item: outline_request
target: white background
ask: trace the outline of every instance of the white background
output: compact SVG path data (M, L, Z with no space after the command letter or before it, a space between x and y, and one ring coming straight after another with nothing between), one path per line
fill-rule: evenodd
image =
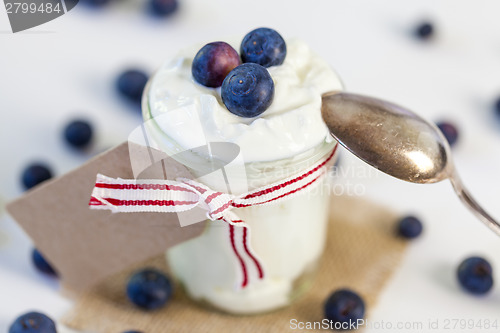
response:
M116 74L129 65L137 65L151 72L178 49L196 42L217 40L229 35L243 35L256 27L267 26L275 28L285 37L299 37L305 40L337 70L349 91L367 94L390 100L409 107L430 120L450 119L459 125L461 138L453 150L458 169L470 189L493 216L500 217L500 119L495 118L492 105L500 93L500 2L496 0L457 1L335 0L286 1L180 0L181 10L172 18L157 21L144 13L144 2L118 1L104 10L91 10L80 4L67 15L23 33L11 34L6 12L0 7L0 149L1 154L0 195L1 204L22 194L19 178L24 165L34 160L45 160L60 175L78 166L94 153L122 142L140 122L139 114L117 96L113 84ZM500 324L500 283L487 297L475 297L460 291L455 278L455 267L466 256L477 254L487 257L496 268L495 279L500 280L500 239L479 223L460 203L448 182L431 185L408 184L373 171L369 178L363 175L370 170L345 152L342 157L342 167L356 171L338 180L343 183L362 184L366 190L364 196L388 206L402 214L417 213L425 223L425 235L411 244L402 264L388 284L375 307L368 309L369 318L377 323L422 322L425 331L447 331L442 326L447 319L498 319ZM33 308L58 318L72 305L57 293L57 283L36 273L29 260L30 241L8 216L0 212L0 330L4 332L16 316ZM76 153L67 148L61 138L61 130L66 121L77 116L84 116L93 122L97 134L95 148L87 154ZM411 31L417 22L427 18L435 22L437 33L432 41L424 42L411 37ZM428 321L440 320L441 330L426 329ZM494 330L474 329L467 332L489 332ZM367 332L383 332L388 330L373 328ZM410 332L417 330L399 329L393 331ZM289 318L283 318L283 324L286 328Z

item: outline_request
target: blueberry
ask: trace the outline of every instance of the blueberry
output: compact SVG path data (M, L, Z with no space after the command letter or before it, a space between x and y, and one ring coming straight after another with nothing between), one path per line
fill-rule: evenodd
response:
M458 133L457 127L453 124L449 122L440 122L436 124L437 126L441 131L447 140L450 146L454 146L458 139L459 134Z
M397 231L399 235L405 238L410 239L418 237L421 233L423 229L423 226L420 220L414 216L407 216L403 218L402 218L397 225Z
M337 156L335 162L333 166L334 170L337 170L338 171L341 165L341 160L343 159L342 157L342 153L339 151L336 152Z
M283 63L287 53L285 41L277 31L269 28L259 28L252 31L245 36L241 44L240 51L243 62L248 63L256 63L262 66L267 67L279 65Z
M220 87L223 81L230 71L242 63L237 51L228 44L224 42L213 42L206 45L200 49L193 60L192 67L192 75L197 82L208 87Z
M250 63L246 63L237 67L230 72L224 80L221 91L222 101L230 112L241 117L256 117L265 111L272 103L274 96L274 83L267 69L258 64Z
M170 299L172 292L172 287L168 278L160 271L153 269L144 269L133 274L131 278L129 279L126 290L129 300L137 306L146 310L153 310L161 307Z
M143 333L140 331L133 330L131 331L126 331L122 333Z
M493 285L492 268L489 262L483 258L479 257L469 257L461 262L457 269L457 277L462 287L466 290L474 294L485 294L491 289Z
M22 182L25 189L29 189L51 178L52 178L52 173L48 166L44 164L39 163L35 163L30 165L23 171L22 176Z
M494 111L496 112L497 116L499 116L500 118L500 98L498 98L495 103L494 106Z
M140 105L142 94L148 80L148 75L144 71L137 69L128 69L119 75L116 81L116 87L120 94L129 100Z
M149 0L149 8L151 13L155 16L160 17L164 17L168 16L172 14L177 10L178 6L178 1L176 0Z
M98 8L102 7L106 5L111 1L109 0L80 0L83 4L89 6L89 7Z
M428 22L422 22L416 27L415 32L414 32L417 37L421 39L426 39L430 38L433 34L434 30L432 23Z
M334 323L334 327L349 328L350 323L356 323L358 320L363 319L365 312L365 305L363 299L355 292L349 289L339 289L331 294L325 302L324 307L325 317Z
M88 145L92 138L93 131L92 127L88 121L82 120L75 120L66 125L64 132L64 137L67 142L72 146L76 148L82 148Z
M12 324L9 329L8 333L57 333L54 321L44 314L36 312L29 312L18 317Z
M37 249L33 249L32 252L32 261L37 269L41 272L42 272L49 275L57 276L57 274L53 268L45 259L42 255Z

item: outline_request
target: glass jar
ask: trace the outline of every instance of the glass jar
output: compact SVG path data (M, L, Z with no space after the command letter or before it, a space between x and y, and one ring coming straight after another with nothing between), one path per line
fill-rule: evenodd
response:
M330 189L328 185L332 177L322 177L315 185L300 191L290 198L274 203L234 209L232 211L248 225L251 232L250 245L264 267L265 275L263 279L258 278L258 273L254 266L248 265L249 284L243 288L237 284L241 277L232 244L228 239L229 225L221 221L207 221L206 228L201 235L167 250L166 256L172 273L192 299L204 305L232 314L255 314L274 310L288 305L311 285L318 262L324 249L328 216ZM336 142L327 138L323 142L298 155L288 158L270 161L245 163L246 179L232 179L234 188L240 188L244 182L250 191L300 173L332 153ZM143 101L143 115L148 124L147 130L150 137L163 143L159 146L171 156L182 149L156 126L149 110L147 86ZM199 158L181 161L190 171L196 180L216 191L227 192L226 185L217 175L206 173ZM235 227L234 233L242 233L241 228ZM331 162L337 157L335 152Z

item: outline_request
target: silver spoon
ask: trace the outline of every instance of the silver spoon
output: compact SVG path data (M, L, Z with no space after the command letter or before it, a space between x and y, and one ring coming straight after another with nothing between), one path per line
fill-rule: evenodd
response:
M323 95L322 100L322 116L333 137L344 147L362 160L383 172L402 180L415 183L433 183L449 179L456 193L463 203L484 223L492 230L500 236L500 223L491 217L472 197L464 187L453 165L450 148L446 139L436 126L407 109L389 102L365 96L342 92L330 92Z

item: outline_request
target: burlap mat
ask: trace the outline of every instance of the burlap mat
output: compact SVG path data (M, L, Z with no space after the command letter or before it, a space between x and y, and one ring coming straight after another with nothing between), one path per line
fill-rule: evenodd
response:
M207 310L191 301L178 287L167 307L155 312L145 312L137 310L128 302L124 293L126 280L131 272L141 266L152 266L168 271L163 256L158 257L111 278L78 299L74 307L63 320L66 325L74 329L91 332L116 333L134 329L147 333L182 332L290 332L290 319L305 322L321 321L323 317L323 303L330 292L340 287L349 287L359 292L366 301L368 316L385 284L398 266L405 249L406 242L396 237L394 233L395 214L388 209L359 198L345 197L335 197L332 201L327 247L323 256L320 269L313 286L308 292L289 307L268 314L253 316L233 316Z

